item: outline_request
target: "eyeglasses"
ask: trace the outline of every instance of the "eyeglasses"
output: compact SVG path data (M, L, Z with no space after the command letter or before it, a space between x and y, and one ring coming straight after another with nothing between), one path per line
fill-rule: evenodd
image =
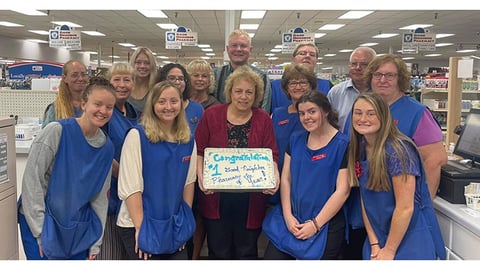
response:
M290 88L294 88L298 86L299 84L301 87L305 87L309 85L309 82L305 80L301 80L303 81L292 81L288 82L288 87Z
M185 80L185 78L184 77L168 76L167 75L167 80L171 82L177 82L175 81L184 82Z
M296 55L305 56L316 57L316 55L317 57L316 52L300 51L298 51Z
M358 67L362 68L366 68L367 67L369 63L363 62L351 62L350 65L350 67L354 68Z
M85 78L89 76L88 73L73 73L69 75L71 76L70 77L74 79L78 79L80 77Z
M396 78L398 74L396 73L385 73L375 72L372 74L374 79L379 80L383 77L388 81L391 81Z

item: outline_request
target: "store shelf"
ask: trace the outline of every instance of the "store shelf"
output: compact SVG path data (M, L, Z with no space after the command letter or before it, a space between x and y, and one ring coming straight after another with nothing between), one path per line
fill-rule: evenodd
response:
M478 81L474 80L464 80L460 79L455 76L451 76L448 78L426 78L422 83L420 102L429 107L435 117L442 127L442 131L445 137L445 142L447 145L451 142L456 143L457 138L453 131L456 126L462 123L463 118L470 110L470 108L479 108L480 93L478 86ZM457 74L457 65L459 58L450 58L450 75Z

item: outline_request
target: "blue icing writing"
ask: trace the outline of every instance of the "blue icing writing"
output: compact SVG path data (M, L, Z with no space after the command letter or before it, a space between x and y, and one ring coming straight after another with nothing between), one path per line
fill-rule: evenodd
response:
M225 167L225 172L240 172L238 165L237 167Z
M245 171L252 172L250 173L255 173L256 171L260 171L264 174L263 172L267 169L263 166L261 166L257 164L255 164L250 166L245 165L241 168Z
M224 155L220 154L216 153L218 154L214 154L213 159L216 162L221 162L226 161L230 163L230 164L234 164L238 161L258 161L262 160L269 161L270 159L269 157L260 153L251 153L235 155Z
M245 175L244 176L244 177L248 183L252 184L254 186L259 183L265 182L266 180L267 179L262 177L258 178L254 178L253 175L247 174Z
M237 183L241 182L240 179L240 175L237 175L233 176L224 178L220 177L212 177L211 179L213 183L219 183L230 182L234 182L236 181Z

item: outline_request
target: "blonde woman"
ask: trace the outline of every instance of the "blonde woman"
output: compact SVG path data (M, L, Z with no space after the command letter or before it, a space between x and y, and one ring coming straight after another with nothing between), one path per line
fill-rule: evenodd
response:
M121 155L119 174L118 194L122 202L117 223L129 259L150 259L157 260L166 259L171 260L188 258L187 252L184 248L187 240L191 238L195 229L195 221L191 208L196 178L196 150L194 141L187 123L181 91L174 82L162 81L154 86L147 96L146 105L140 124L131 129L126 136Z
M213 70L210 64L205 60L193 60L187 65L186 69L190 77L191 81L190 86L191 88L190 99L199 103L206 109L211 106L220 103L215 97L208 94L212 91L215 84L215 80Z
M52 121L73 117L80 117L83 113L81 108L82 100L82 95L88 84L89 78L86 67L83 63L78 60L70 60L63 65L62 78L60 82L58 93L55 99L55 101L48 105L43 116L42 128Z
M130 62L131 66L134 67L134 87L128 100L140 113L143 112L145 106L147 95L149 91L153 86L156 82L157 72L157 65L154 54L149 48L145 47L138 47L132 55Z

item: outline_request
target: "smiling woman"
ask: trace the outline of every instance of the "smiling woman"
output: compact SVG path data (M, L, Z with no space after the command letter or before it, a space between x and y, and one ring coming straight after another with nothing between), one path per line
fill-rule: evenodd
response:
M263 82L259 75L247 66L237 67L228 77L224 91L227 103L213 106L206 110L197 127L195 134L198 150L197 172L199 185L201 191L198 195L198 202L200 214L204 217L204 224L207 234L209 259L246 259L253 260L258 259L258 250L257 243L261 230L261 226L266 210L268 197L277 191L279 183L279 177L277 165L278 159L278 153L273 131L273 125L269 115L258 107L263 93ZM258 190L257 192L220 192L210 189L204 185L204 171L209 169L203 164L207 148L271 148L274 164L273 176L275 186L271 188ZM234 239L244 239L244 241L238 241Z

